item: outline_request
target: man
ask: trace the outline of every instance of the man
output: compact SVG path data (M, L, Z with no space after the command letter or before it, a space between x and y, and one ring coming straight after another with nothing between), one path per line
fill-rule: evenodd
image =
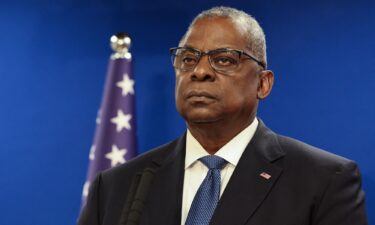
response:
M128 206L137 201L141 205L137 211L140 216L140 224L157 225L191 224L240 225L362 225L367 224L364 199L359 172L354 162L313 147L293 139L277 135L267 128L261 120L256 118L258 102L270 94L274 79L273 72L267 69L265 38L261 28L254 18L241 11L225 7L216 7L202 13L196 17L180 42L178 48L171 48L172 60L176 75L176 105L179 112L186 121L188 129L185 135L172 142L157 148L123 165L99 174L90 191L86 207L82 213L78 225L116 225L130 217ZM138 193L142 192L142 200L134 196L131 180L146 168L151 168L152 180L138 185Z

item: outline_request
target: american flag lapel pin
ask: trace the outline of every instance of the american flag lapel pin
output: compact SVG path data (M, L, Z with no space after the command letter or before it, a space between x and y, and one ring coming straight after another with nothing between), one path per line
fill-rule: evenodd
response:
M267 180L269 180L271 177L271 175L265 172L263 172L259 175L262 177Z

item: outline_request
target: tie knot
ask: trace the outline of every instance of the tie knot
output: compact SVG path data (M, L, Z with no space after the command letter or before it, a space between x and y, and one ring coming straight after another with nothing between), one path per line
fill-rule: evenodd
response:
M212 155L208 155L210 156L206 156L199 159L202 163L206 165L209 169L222 169L227 163L228 162L224 159L218 156Z

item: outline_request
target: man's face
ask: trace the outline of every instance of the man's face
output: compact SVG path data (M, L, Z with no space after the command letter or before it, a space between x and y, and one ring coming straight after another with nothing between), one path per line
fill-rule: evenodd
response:
M255 116L258 102L258 88L260 83L259 74L260 68L258 64L252 60L242 59L240 65L236 71L228 75L215 72L210 65L208 60L208 56L202 56L199 62L193 70L189 71L176 70L176 106L178 111L187 122L189 124L203 123L228 122L233 124L233 126L248 125ZM228 48L242 50L250 54L246 40L229 19L221 18L206 18L196 22L182 44L182 46L194 48L204 52L221 48Z

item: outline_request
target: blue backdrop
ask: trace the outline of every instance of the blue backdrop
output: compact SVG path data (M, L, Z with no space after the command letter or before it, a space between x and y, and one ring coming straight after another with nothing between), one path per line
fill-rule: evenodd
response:
M93 138L96 114L100 103L110 50L109 37L120 30L132 34L133 44L131 49L135 62L138 137L139 149L143 152L180 135L186 127L175 110L174 101L174 73L170 63L168 48L176 45L191 19L200 11L215 5L228 5L242 9L254 15L261 23L267 35L269 64L276 76L276 82L271 96L260 104L259 115L267 125L277 132L294 137L337 154L356 160L361 168L370 223L375 223L375 170L374 164L375 128L375 1L352 1L336 0L302 1L295 0L279 1L264 0L260 1L151 1L142 0L114 1L88 0L42 1L0 1L0 127L0 200L1 224L16 224L61 225L74 224L79 212L82 186L86 176L89 149Z

